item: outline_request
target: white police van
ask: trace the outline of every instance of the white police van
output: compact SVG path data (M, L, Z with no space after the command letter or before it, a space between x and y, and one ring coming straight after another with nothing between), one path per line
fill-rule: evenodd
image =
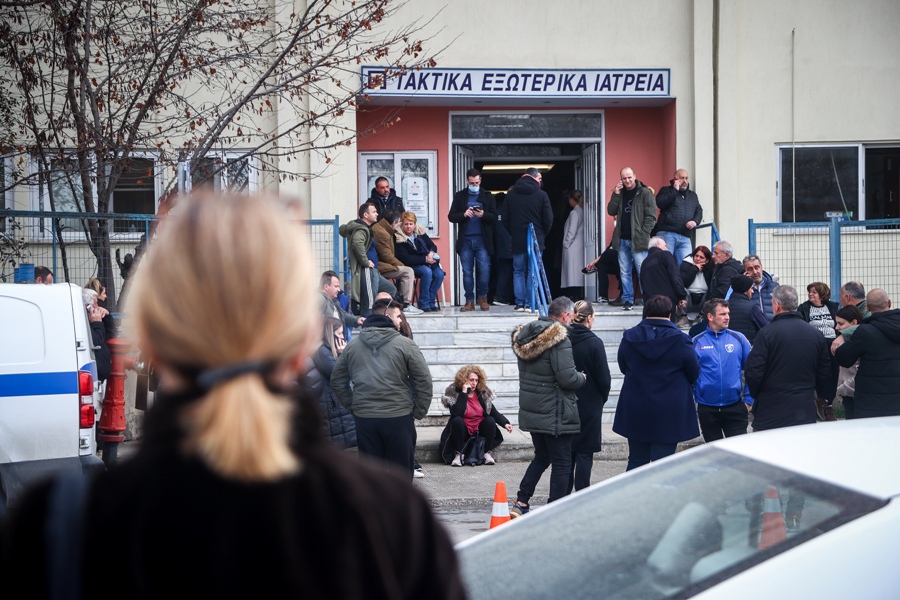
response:
M96 366L89 323L80 287L70 284L0 284L0 506L15 500L28 484L61 471L85 472L104 469L103 463L96 455L95 420L99 397Z

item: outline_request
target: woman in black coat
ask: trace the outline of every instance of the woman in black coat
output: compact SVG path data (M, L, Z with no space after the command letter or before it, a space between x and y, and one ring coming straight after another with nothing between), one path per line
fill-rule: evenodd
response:
M330 378L337 358L346 346L343 323L339 320L331 317L324 318L322 344L313 356L313 364L323 379L321 394L319 398L319 407L324 420L324 437L341 448L351 448L357 446L357 440L355 422L353 416L337 399L330 385Z
M688 315L701 312L703 301L709 289L713 270L715 265L712 261L712 254L708 247L702 245L695 248L690 261L682 261L679 266L679 270L684 287L688 294L688 302L687 311Z
M581 431L574 439L572 447L572 462L573 468L569 484L569 492L582 489L589 486L594 453L601 450L601 428L603 407L607 401L611 385L611 378L605 348L602 341L592 330L594 312L591 303L584 301L580 301L575 304L575 315L569 332L576 369L586 374L585 385L576 391L578 399L578 410L581 423Z
M442 398L443 405L449 409L451 416L441 435L440 444L441 456L445 463L454 466L463 466L461 452L468 438L476 433L485 438L485 464L492 465L496 463L491 452L504 440L497 426L503 426L508 432L512 432L512 426L507 418L500 413L494 405L495 395L486 384L487 378L483 370L478 365L465 365L456 374L454 383L447 387Z

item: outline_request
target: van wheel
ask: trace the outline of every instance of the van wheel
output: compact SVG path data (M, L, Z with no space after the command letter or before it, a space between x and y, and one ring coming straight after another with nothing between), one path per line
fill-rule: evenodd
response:
M111 469L117 465L117 452L119 444L118 442L104 442L102 455L102 459L107 469Z

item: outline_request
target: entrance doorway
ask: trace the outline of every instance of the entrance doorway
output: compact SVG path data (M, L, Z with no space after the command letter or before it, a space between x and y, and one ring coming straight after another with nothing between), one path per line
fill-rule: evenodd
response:
M543 177L542 187L549 196L554 215L554 225L546 236L544 262L553 297L559 295L563 237L566 220L572 210L568 203L566 193L577 188L585 195L583 244L581 266L598 256L604 246L602 201L598 193L602 186L601 160L602 112L558 113L549 111L535 114L509 113L468 113L451 115L451 136L453 143L452 194L466 186L466 170L474 167L482 171L482 187L494 193L501 205L507 191L529 167L540 168ZM457 305L464 302L461 267L454 251L454 271L453 296ZM596 278L589 276L585 278L585 299L596 299ZM491 269L493 279L498 269ZM455 230L451 239L457 239Z

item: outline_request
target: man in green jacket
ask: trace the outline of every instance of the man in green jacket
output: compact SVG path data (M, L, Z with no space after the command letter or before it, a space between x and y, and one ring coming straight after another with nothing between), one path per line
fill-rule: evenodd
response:
M372 202L366 202L359 207L357 219L340 226L339 233L348 240L348 255L351 272L351 300L357 305L358 315L367 316L370 312L377 293L385 291L394 296L397 288L381 276L378 270L377 258L372 227L379 217L376 208Z
M649 240L657 219L657 207L652 189L636 179L633 171L629 166L620 170L620 177L611 196L607 211L610 216L617 217L611 244L618 253L622 291L621 300L624 310L631 311L634 304L634 292L632 280L632 268L636 269L639 277L642 263L648 254ZM618 301L609 303L613 306L619 305Z
M401 321L401 304L389 299L380 299L375 302L372 313L363 324L360 333L350 341L337 360L331 375L331 385L340 402L353 414L356 425L359 453L376 457L400 466L413 478L415 435L414 420L425 418L432 399L433 386L430 371L418 346L410 339L400 335L398 328Z
M511 516L517 517L528 512L530 499L544 471L552 464L548 503L569 494L568 485L571 472L572 442L580 427L576 390L584 385L587 376L576 369L567 327L571 321L575 310L573 302L568 297L558 297L548 307L548 316L517 327L512 334L512 348L518 359L519 381L519 428L530 433L535 450L535 456L521 481Z

